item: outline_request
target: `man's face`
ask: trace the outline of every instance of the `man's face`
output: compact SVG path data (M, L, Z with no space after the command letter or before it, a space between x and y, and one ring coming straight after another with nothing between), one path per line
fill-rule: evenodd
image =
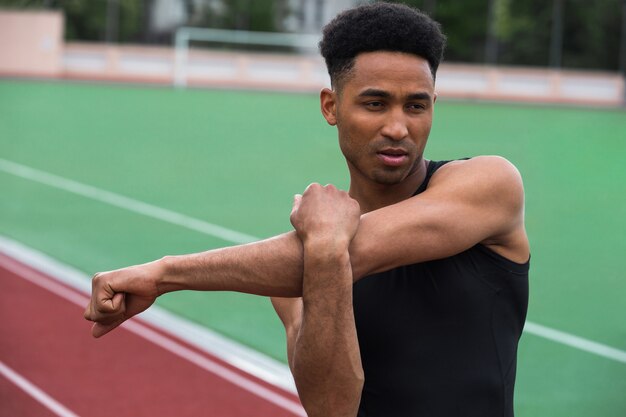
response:
M348 164L353 181L368 180L381 184L398 184L417 171L422 159L423 152L432 124L433 108L435 99L434 84L429 65L425 59L409 54L394 52L379 51L358 54L352 72L344 80L339 91L322 93L322 111L329 124L337 126L340 146Z

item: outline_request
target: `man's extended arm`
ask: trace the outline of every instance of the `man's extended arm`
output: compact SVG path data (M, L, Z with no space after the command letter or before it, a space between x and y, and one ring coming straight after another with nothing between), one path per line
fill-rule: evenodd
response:
M528 245L523 224L523 188L519 174L511 164L501 158L481 157L445 166L439 170L424 193L401 202L363 215L356 235L350 244L350 258L354 279L398 266L450 256L482 242L504 256L523 263L528 258ZM93 331L94 336L105 334L128 318L144 310L161 294L176 290L230 290L269 296L293 297L302 296L303 257L302 243L294 231L264 241L189 255L168 257L152 263L95 275L93 282L92 299L85 313L86 318L96 322Z

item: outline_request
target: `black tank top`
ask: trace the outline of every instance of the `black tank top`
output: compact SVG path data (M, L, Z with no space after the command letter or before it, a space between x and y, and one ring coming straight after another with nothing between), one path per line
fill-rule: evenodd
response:
M365 380L358 417L492 417L512 417L517 348L526 317L528 298L528 277L529 263L521 264L510 261L480 244L449 258L404 266L363 278L354 284L354 311ZM423 192L434 172L446 162L430 161L425 180L415 194Z

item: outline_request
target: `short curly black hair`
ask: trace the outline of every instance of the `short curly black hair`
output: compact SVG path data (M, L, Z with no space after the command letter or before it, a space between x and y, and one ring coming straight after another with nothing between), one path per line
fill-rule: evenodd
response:
M333 87L338 86L353 67L356 56L363 52L384 51L403 52L419 56L427 60L434 80L443 54L446 39L438 23L427 15L416 9L402 4L388 3L373 3L346 10L338 15L324 27L322 39L319 44L320 51L325 60Z

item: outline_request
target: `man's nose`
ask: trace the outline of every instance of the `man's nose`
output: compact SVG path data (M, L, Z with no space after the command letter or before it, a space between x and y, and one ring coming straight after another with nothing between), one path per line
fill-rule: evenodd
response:
M389 138L393 140L402 140L408 136L408 131L406 117L403 111L394 111L389 114L381 131L382 135Z

